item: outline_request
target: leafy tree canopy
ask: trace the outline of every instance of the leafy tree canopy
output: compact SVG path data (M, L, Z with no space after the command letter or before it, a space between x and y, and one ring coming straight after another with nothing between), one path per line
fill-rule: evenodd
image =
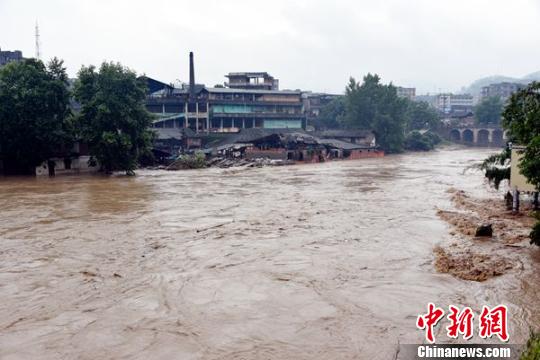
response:
M8 172L22 173L31 173L34 167L63 150L71 146L72 137L71 116L69 105L70 98L66 72L62 61L55 58L46 66L39 60L29 59L18 62L13 62L0 69L0 157L3 161L4 170Z
M474 111L476 120L481 124L499 124L504 105L499 97L495 96L496 97L489 97L485 99L476 106Z
M345 106L345 97L337 97L332 100L327 104L321 108L319 116L315 119L313 125L318 129L331 129L340 128L344 123L346 107Z
M107 173L118 170L124 171L128 174L132 174L137 165L138 158L144 153L148 153L151 146L152 134L149 128L151 124L151 115L144 106L146 87L144 80L137 79L136 73L117 63L104 62L98 70L93 66L83 67L79 72L75 87L75 97L81 104L81 111L77 119L77 123L82 136L88 143L91 155L97 159L103 170Z
M504 110L502 123L503 127L509 131L510 138L513 142L526 147L520 164L521 173L540 191L540 82L533 82L528 87L513 94L508 105ZM531 242L540 246L540 221L538 221L530 234Z
M414 130L429 129L433 130L438 128L440 124L440 120L438 112L426 102L422 101L418 102L414 101L407 101L406 120L406 125L408 130L410 131Z
M537 189L540 189L540 82L534 82L524 89L512 95L510 102L503 113L503 127L509 131L510 140L515 143L526 146L521 163L521 172L528 179L530 183L535 185Z
M396 89L392 84L386 85L382 84L378 75L367 74L364 78L362 84L358 83L355 79L351 77L346 88L345 105L346 110L345 121L345 125L352 128L356 128L371 129L376 135L378 144L386 151L390 153L399 152L403 151L404 131L406 118L405 113L407 106L407 100L403 98L398 97Z
M404 144L404 149L412 151L429 151L434 149L434 147L442 141L440 137L436 134L429 131L423 134L416 130L411 132L406 136Z

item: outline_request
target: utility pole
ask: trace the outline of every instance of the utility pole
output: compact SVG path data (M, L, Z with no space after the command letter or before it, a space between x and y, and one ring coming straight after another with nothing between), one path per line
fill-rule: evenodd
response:
M35 58L38 60L40 60L41 56L40 47L40 39L39 28L37 20L36 19L35 32Z

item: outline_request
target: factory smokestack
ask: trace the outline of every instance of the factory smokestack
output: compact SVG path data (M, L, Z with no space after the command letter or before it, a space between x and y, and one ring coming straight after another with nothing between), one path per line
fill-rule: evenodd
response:
M194 63L193 52L190 52L189 57L190 55L190 72L189 77L190 75L189 82L189 92L190 100L195 100L195 82Z

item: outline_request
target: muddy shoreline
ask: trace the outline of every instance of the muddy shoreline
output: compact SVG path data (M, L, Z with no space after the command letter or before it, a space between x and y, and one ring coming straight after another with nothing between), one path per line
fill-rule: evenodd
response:
M505 208L505 202L499 198L475 198L460 190L451 188L447 191L456 209L454 211L438 210L437 215L452 227L450 233L456 240L447 247L438 246L434 249L435 259L435 268L442 273L448 273L463 280L484 281L493 277L503 275L520 264L520 255L516 255L515 248L529 247L529 233L535 220L530 213L531 209L525 208L519 214L514 214ZM475 237L476 228L483 224L491 224L494 232L492 237ZM484 248L480 250L478 246L479 241L484 244Z

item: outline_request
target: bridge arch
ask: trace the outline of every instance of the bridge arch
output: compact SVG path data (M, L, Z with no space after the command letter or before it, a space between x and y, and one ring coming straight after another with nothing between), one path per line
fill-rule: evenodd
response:
M472 130L470 129L465 129L462 134L462 138L463 142L468 143L474 143L474 134Z
M452 129L450 132L450 140L456 142L460 142L461 140L461 132L457 129Z
M490 139L489 140L490 137L489 130L485 129L479 129L477 135L477 139L476 143L479 145L489 145Z
M492 143L495 145L503 145L504 143L504 134L502 130L500 129L495 129L492 134Z

